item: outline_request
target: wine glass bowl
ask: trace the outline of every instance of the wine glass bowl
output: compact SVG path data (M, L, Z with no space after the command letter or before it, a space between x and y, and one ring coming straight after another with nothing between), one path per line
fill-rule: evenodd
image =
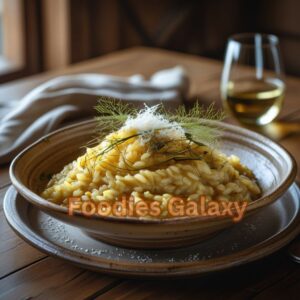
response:
M277 36L255 33L233 35L229 38L226 51L224 64L221 81L221 95L225 109L234 117L242 123L257 125L264 125L273 121L278 115L281 109L283 103L285 90L284 75L278 40Z

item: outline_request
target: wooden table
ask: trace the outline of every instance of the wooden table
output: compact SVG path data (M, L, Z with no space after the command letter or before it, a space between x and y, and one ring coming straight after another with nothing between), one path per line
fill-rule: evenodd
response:
M290 260L285 249L267 258L239 268L205 277L186 280L164 281L129 280L112 277L84 270L54 258L49 257L30 246L22 240L10 229L3 214L2 201L5 193L10 184L7 165L0 167L0 298L9 299L126 299L150 299L158 297L162 299L175 299L198 298L210 299L231 297L237 299L253 298L260 299L297 298L300 293L300 269L298 265ZM57 75L84 72L98 72L123 76L139 73L148 76L156 70L180 64L185 67L191 80L190 98L196 98L206 103L214 101L220 104L219 87L220 74L222 66L220 62L204 58L154 49L140 48L134 48L105 56L79 64L57 72L42 74L0 86L0 97L8 101L21 98L31 89L44 81ZM300 79L294 78L287 78L287 91L286 102L283 115L299 108L300 98ZM300 163L300 135L285 139L281 142L294 156Z

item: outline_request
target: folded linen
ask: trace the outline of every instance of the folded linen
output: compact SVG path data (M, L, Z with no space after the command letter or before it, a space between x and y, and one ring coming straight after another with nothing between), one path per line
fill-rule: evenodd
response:
M100 74L82 74L62 76L53 79L37 87L27 94L22 100L15 102L13 107L6 107L0 108L8 112L0 121L0 164L6 163L13 159L20 151L30 144L44 135L60 127L68 120L81 118L95 115L94 107L101 96L110 97L132 103L137 106L148 105L153 105L162 102L167 107L173 108L180 104L187 95L189 87L189 82L186 74L183 68L178 66L173 68L159 71L153 75L148 81L142 75L136 75L126 78Z

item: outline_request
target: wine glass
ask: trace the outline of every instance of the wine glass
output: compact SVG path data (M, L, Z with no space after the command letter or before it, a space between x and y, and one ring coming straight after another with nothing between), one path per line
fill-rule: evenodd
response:
M285 91L284 74L280 52L278 38L273 35L254 33L247 33L234 35L229 38L227 46L224 64L221 81L221 96L226 110L240 122L253 125L264 125L269 123L277 117L282 107Z

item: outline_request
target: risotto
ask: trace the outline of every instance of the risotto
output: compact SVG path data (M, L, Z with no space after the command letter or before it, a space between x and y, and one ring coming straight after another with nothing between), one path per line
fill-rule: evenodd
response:
M98 145L86 149L85 154L64 167L58 174L53 175L46 188L42 193L42 197L52 202L66 206L68 197L78 197L82 202L90 200L94 202L107 201L115 201L123 195L133 195L135 203L141 200L154 201L159 201L162 210L166 209L169 200L174 196L180 196L187 200L195 200L204 195L208 201L212 200L233 201L251 201L257 199L261 193L260 188L250 170L242 164L237 156L226 156L213 147L189 139L184 129L175 122L170 122L160 115L155 114L153 109L143 111L135 118L129 118L121 128L107 135Z

